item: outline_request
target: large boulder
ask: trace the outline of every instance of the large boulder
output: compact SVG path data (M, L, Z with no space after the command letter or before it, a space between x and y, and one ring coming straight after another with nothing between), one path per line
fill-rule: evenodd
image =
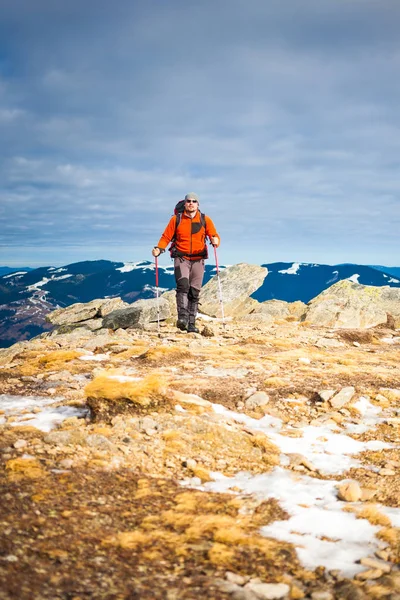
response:
M177 317L176 295L176 290L174 289L163 293L160 297L165 299L168 301L171 313L171 317Z
M107 315L103 320L102 327L115 330L120 329L135 328L142 329L146 324L158 321L158 308L160 320L166 320L170 315L170 309L169 302L164 298L160 297L158 302L156 298L151 299L139 300L130 305L126 308L121 310L116 310Z
M118 298L96 299L87 303L76 303L66 308L60 308L46 315L46 321L58 326L65 325L70 325L98 317L103 317L115 310L130 306L121 299L122 298L117 297Z
M225 316L238 316L241 314L248 314L258 303L249 297L253 293L263 284L264 280L268 273L268 269L257 265L251 265L242 263L226 268L220 272L220 276L224 309ZM214 317L221 316L221 310L219 296L218 279L215 275L204 287L201 292L200 301L200 308L201 312Z
M379 287L362 285L348 280L342 280L332 286L310 301L304 318L308 323L316 325L337 328L369 328L387 322L387 316L392 315L396 327L400 327L400 289L387 286Z
M280 319L290 317L299 318L303 315L307 308L306 304L300 301L290 303L282 300L272 299L258 304L251 312L251 314L262 314L271 316L274 319Z

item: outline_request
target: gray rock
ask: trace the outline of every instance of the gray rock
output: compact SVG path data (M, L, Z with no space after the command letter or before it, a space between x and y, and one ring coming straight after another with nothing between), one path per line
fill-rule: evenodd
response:
M257 408L262 407L268 404L270 399L267 393L266 393L262 391L258 391L250 396L245 402L245 406L246 408L251 410Z
M176 290L174 289L175 290L170 290L162 294L161 297L162 298L168 301L170 308L171 317L177 318L176 294Z
M249 314L240 315L238 318L240 321L249 322L257 324L257 323L264 324L271 324L275 321L274 320L273 316L269 314L260 312L253 312Z
M276 584L268 583L250 583L246 584L244 589L249 591L259 600L273 600L283 598L289 593L290 589L289 585L281 583Z
M20 449L24 448L28 445L26 440L22 439L18 439L13 445L14 448L16 449Z
M113 445L105 436L98 434L91 434L86 437L86 445L92 448L95 448L101 450L105 450L105 451L113 449Z
M102 319L94 318L95 319L90 319L76 323L66 324L58 326L55 331L56 335L68 334L77 329L92 331L95 331L102 328Z
M322 390L318 391L318 393L319 397L324 401L327 401L331 399L334 395L336 393L335 390Z
M17 343L8 348L2 349L0 351L0 365L6 365L12 363L15 358L24 350L29 347L29 342L17 342Z
M321 338L315 342L315 346L319 348L329 348L344 347L345 345L344 343L336 339L330 338L328 338L324 337L326 338Z
M273 299L260 303L258 307L254 309L254 312L265 314L267 314L275 318L283 318L289 316L290 312L289 309L289 303L285 301Z
M119 296L115 298L110 298L102 301L101 306L100 304L99 308L98 317L104 317L109 314L115 310L125 308L129 306L129 304L123 301Z
M334 600L334 597L331 592L327 591L321 591L316 591L311 594L311 596L312 600Z
M46 315L46 321L56 325L68 325L104 316L116 309L125 307L129 305L121 300L121 298L115 298L111 299L96 299L87 303L76 303L66 308L57 309Z
M144 325L152 322L156 322L158 317L158 307L157 298L152 299L140 300L135 302L126 309L116 310L107 315L103 320L103 328L116 330L120 328L124 329L133 328L143 329ZM160 319L163 320L170 316L170 310L168 301L163 298L159 298L159 307Z
M355 388L351 386L342 388L336 395L329 399L331 406L337 409L343 408L347 404L351 401L355 393Z
M236 316L250 312L251 308L258 304L255 300L249 299L250 295L260 287L268 273L267 268L256 265L252 265L241 263L227 268L221 271L220 276L224 305L224 312L226 316ZM201 292L201 312L211 316L217 317L221 317L221 311L217 276L214 276L204 287Z
M239 574L229 571L225 571L225 576L226 580L237 585L242 586L246 583L248 579Z
M341 328L369 328L387 322L388 315L392 315L395 327L400 327L400 288L367 286L361 285L348 280L342 280L332 286L310 301L304 318L308 323L326 327Z
M260 303L253 309L252 314L259 313L269 315L275 319L282 319L290 317L294 317L296 319L300 319L307 309L307 305L300 301L290 303L282 300L271 299Z
M158 423L150 416L146 415L138 421L138 429L142 431L151 430L156 430L158 427Z
M79 431L73 430L59 431L54 431L50 433L44 437L44 442L48 444L57 445L85 445L85 434Z

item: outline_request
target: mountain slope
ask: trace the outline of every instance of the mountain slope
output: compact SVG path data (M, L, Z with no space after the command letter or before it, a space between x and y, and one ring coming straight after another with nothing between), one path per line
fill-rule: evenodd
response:
M44 319L47 313L59 307L65 307L78 302L88 302L96 298L119 297L129 303L144 298L155 297L155 268L154 263L147 261L128 263L100 260L74 263L60 267L42 267L34 270L9 273L0 277L0 347L7 347L19 340L27 339L49 328ZM272 299L279 299L291 302L297 300L307 302L331 285L342 279L351 279L365 285L384 286L382 285L400 286L400 280L379 269L357 265L338 265L334 266L313 264L283 263L263 264L269 270L262 286L251 296L260 302ZM175 287L173 264L159 267L159 284L161 292ZM215 266L207 263L205 273L204 284L215 274Z

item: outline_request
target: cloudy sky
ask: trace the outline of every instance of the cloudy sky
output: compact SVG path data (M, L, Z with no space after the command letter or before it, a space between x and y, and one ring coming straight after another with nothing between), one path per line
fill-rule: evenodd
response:
M150 250L156 244L178 200L191 190L200 196L202 210L213 218L222 239L220 263L287 261L400 265L400 43L399 39L400 3L396 0L98 0L1 0L0 43L0 265L57 265L89 259L136 260L151 259Z

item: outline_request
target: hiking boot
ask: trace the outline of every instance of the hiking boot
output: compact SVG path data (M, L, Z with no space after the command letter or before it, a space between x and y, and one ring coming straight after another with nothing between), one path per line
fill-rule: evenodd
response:
M182 319L178 319L176 325L176 327L182 331L186 331L188 327L188 323L187 320Z
M199 329L194 325L196 324L189 323L189 324L187 328L187 332L190 333L199 333Z

